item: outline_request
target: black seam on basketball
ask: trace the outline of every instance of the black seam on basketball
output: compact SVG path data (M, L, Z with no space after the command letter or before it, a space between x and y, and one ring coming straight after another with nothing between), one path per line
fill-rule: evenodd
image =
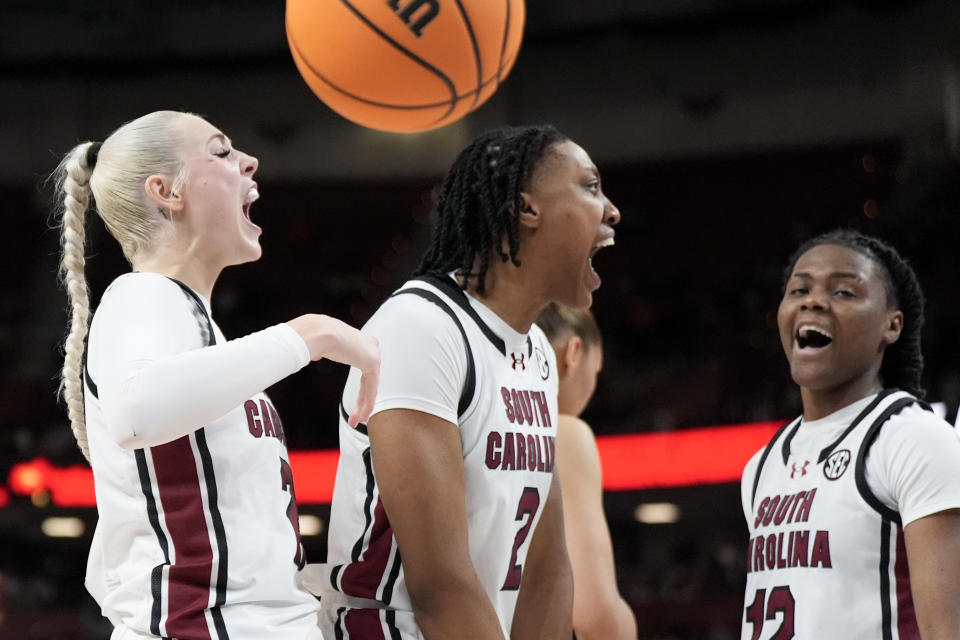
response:
M291 38L290 44L295 49L300 59L314 75L318 79L332 89L349 98L368 105L383 108L412 111L435 108L445 105L447 101L415 105L399 105L377 102L354 94L333 83L313 68L306 60ZM464 100L474 94L479 95L489 84L496 82L499 87L500 74L504 68L500 68L497 73L485 81L475 90L457 96L457 100ZM447 117L448 113L442 117Z
M471 106L471 111L476 107L480 93L479 88L483 86L483 76L482 61L475 33L466 10L463 6L461 0L455 0L457 6L460 12L468 33L471 43L473 49L477 72L477 83L478 89L474 94L473 104Z
M496 77L497 87L499 88L501 77L500 75L504 69L503 60L508 40L510 25L510 19L511 11L510 0L506 0L506 15L504 27L504 33L502 41L500 55L498 65L498 71Z
M380 29L354 7L349 0L341 0L341 2L365 24L383 38L387 42L429 71L433 73L447 85L451 95L447 112L436 121L440 121L447 117L455 108L458 100L456 86L448 76L432 65L401 45Z
M404 110L417 110L435 108L449 103L447 101L417 105L397 105L378 102L354 94L333 83L314 68L300 50L287 27L288 42L300 60L315 77L332 89L349 98L368 105L382 108ZM475 90L456 97L456 101L463 100L474 94L478 96L489 84L494 83L499 87L504 69L510 67L515 61L518 55L514 55L506 64L498 67L497 72L490 79L486 80ZM448 116L451 110L449 110L444 116L433 122L437 122Z

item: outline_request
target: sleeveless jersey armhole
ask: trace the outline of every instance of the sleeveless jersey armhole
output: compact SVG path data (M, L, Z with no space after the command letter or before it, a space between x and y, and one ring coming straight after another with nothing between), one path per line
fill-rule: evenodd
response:
M392 297L405 294L416 295L438 306L453 320L459 331L463 341L467 362L467 370L458 405L458 417L462 417L472 402L476 386L476 378L474 356L465 329L456 314L441 297L429 290L417 288L407 288L394 293Z
M784 432L788 430L791 426L799 424L800 418L796 418L780 427L765 448L758 462L752 484L751 497L751 509L753 508L757 490L764 465L767 459Z
M199 295L183 283L173 278L167 277L171 282L176 284L180 287L184 294L195 306L202 315L205 322L205 327L201 327L201 331L205 328L207 335L206 346L212 346L216 344L216 338L211 319ZM90 375L87 365L87 359L89 335L89 331L84 342L84 351L82 361L83 374L86 384L90 391L93 398L98 398L98 389L96 384ZM92 323L94 312L90 318L91 325Z
M905 408L916 403L926 408L926 404L914 397L910 396L898 399L891 403L877 418L867 430L855 464L855 478L857 489L864 501L884 517L901 525L901 518L898 512L886 506L873 492L866 479L866 458L871 446L875 441L883 425L893 416L899 413Z

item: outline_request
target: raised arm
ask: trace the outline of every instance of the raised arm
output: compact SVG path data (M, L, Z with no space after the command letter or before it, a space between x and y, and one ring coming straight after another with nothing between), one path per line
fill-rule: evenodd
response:
M612 544L602 503L602 477L600 460L594 435L586 423L574 416L560 415L558 423L557 459L563 498L564 528L574 581L573 624L579 640L629 640L637 638L637 628L633 611L621 596L617 587Z
M960 608L957 604L960 600L960 509L949 509L915 520L906 526L904 532L909 567L911 587L919 629L924 640L960 640Z
M523 571L521 585L512 625L511 640L568 640L572 635L573 579L564 539L562 500L558 476L554 474L550 491L544 510L533 534Z
M206 321L176 284L158 274L134 274L134 278L117 281L99 309L91 332L89 364L112 439L123 448L138 448L163 444L187 434L224 415L246 399L300 369L310 361L326 357L358 367L364 374L355 420L364 420L372 408L379 368L379 348L376 340L335 319L319 315L307 315L234 340L205 347L201 335Z
M427 640L457 640L467 637L477 640L504 640L496 613L478 578L469 553L462 447L457 426L436 416L408 409L392 409L376 413L368 422L373 464L384 506L394 532L403 562L405 580L418 626Z

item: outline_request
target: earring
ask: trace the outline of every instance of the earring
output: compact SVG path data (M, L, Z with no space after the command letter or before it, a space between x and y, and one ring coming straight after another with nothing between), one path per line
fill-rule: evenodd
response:
M169 220L169 215L164 208L160 207L158 207L158 211L163 218Z

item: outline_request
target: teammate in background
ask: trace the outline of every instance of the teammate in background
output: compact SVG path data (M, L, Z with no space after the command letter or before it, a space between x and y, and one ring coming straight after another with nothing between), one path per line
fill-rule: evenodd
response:
M742 503L750 534L747 581L741 638L748 640L779 638L960 638L960 443L952 428L929 411L923 402L921 332L924 316L922 292L913 270L893 248L877 239L851 231L836 231L805 242L790 260L778 314L779 333L793 379L800 387L804 414L784 427L747 463L742 480Z
M603 507L602 470L595 437L589 425L579 418L595 391L597 378L603 362L602 338L594 317L588 309L578 309L551 302L535 322L545 333L555 351L559 381L557 433L557 467L562 491L565 535L574 581L573 626L578 640L628 640L637 638L637 624L632 610L617 590L612 544Z
M379 338L384 357L380 391L369 423L355 429L340 420L341 455L332 505L327 568L318 570L322 628L334 638L564 638L571 638L572 578L564 542L561 498L554 473L558 377L552 347L533 321L550 300L587 308L601 282L590 261L597 249L612 244L619 212L602 192L599 174L586 151L550 126L499 129L480 136L458 155L441 187L435 209L438 228L416 275L381 306L364 328ZM351 411L359 377L354 369L347 380L341 416Z
M200 117L161 110L121 126L102 143L82 143L67 153L58 170L58 192L62 197L62 270L72 309L63 373L63 392L77 444L93 468L99 518L88 562L86 586L114 626L113 640L158 637L246 640L322 638L316 626L317 604L300 582L304 560L283 425L263 389L323 356L358 367L364 373L351 422L355 424L368 416L377 390L379 351L376 340L332 318L308 314L236 340L226 340L210 316L210 296L222 268L259 259L261 229L250 220L250 206L260 196L253 178L258 160L237 150L225 135ZM101 218L120 245L134 272L119 276L105 291L87 336L89 305L84 266L84 220L91 193Z

